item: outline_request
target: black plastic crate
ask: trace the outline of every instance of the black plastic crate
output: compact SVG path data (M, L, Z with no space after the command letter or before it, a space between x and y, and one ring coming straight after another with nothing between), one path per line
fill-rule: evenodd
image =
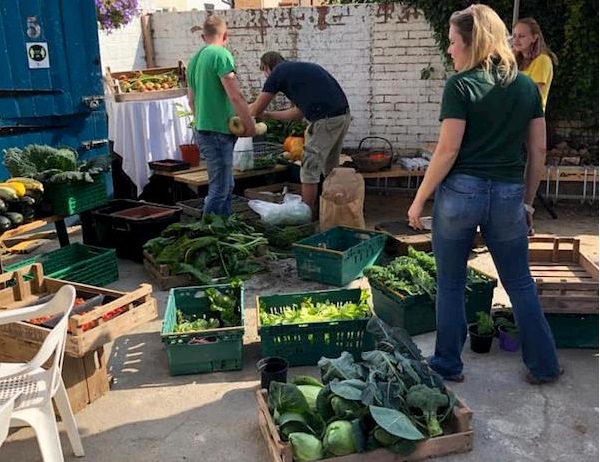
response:
M135 200L120 199L111 201L107 206L101 207L81 215L83 240L85 244L109 248L114 248L119 258L129 259L138 262L143 262L143 245L149 240L158 236L169 225L180 221L182 211L180 207L170 206ZM127 210L141 207L147 209L149 214L147 218L137 213L130 217L122 216ZM167 213L156 213L158 208Z

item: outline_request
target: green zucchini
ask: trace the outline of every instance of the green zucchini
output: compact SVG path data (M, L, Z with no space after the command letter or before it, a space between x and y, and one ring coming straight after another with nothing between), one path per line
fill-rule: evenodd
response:
M0 200L0 213L2 213L8 210L8 208L5 202L1 199Z
M14 212L4 212L4 216L10 220L13 226L18 226L22 224L24 220L24 216L20 213Z
M5 231L11 228L12 227L12 223L11 220L4 216L0 215L0 231Z

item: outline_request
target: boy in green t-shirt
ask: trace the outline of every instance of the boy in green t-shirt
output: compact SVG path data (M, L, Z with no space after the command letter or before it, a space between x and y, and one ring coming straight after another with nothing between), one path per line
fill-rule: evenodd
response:
M205 20L202 31L202 37L206 45L195 54L188 64L187 73L189 104L195 118L196 137L200 150L206 162L209 180L208 194L204 202L204 213L213 213L227 216L231 214L231 196L234 184L233 173L233 150L236 137L228 130L228 120L237 113L246 128L244 135L250 137L255 135L254 123L251 118L247 102L241 92L238 80L235 73L235 63L232 55L225 47L227 39L227 30L226 23L216 15L211 15Z

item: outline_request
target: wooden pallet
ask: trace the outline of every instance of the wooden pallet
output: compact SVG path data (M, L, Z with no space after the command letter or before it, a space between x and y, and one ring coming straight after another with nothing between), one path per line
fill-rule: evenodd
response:
M10 309L34 304L41 299L55 293L64 285L72 285L77 291L94 294L100 294L110 297L112 301L96 307L85 314L74 314L70 316L65 353L70 356L80 358L122 335L157 317L157 301L151 296L152 286L148 284L141 284L139 288L130 292L124 292L44 277L41 263L21 268L17 271L0 275L0 309ZM26 340L39 347L50 332L49 328L25 322L18 322L0 326L0 337L12 337ZM125 311L108 319L107 314L118 308L125 308ZM26 281L24 276L31 271L34 278Z
M408 456L403 456L391 452L383 448L368 452L339 457L328 458L324 460L335 462L413 462L446 455L471 451L473 446L473 433L471 425L472 413L463 402L459 401L459 406L455 407L453 416L446 429L447 433L441 436L425 440L417 444L415 451ZM292 449L290 443L281 441L276 425L269 412L267 401L267 390L257 390L256 395L258 406L258 415L259 427L268 448L270 462L293 462Z
M144 258L143 263L145 271L151 276L153 280L161 291L168 290L175 287L182 287L192 285L194 282L189 274L172 275L167 265L163 264L158 264L150 254L146 251L144 251Z
M86 353L82 358L75 358L65 355L62 371L62 377L73 412L77 412L83 409L89 404L109 392L111 378L108 373L107 366L107 355L102 346L96 350ZM39 350L39 345L24 339L0 334L0 362L26 362L32 359ZM43 367L49 367L52 359Z
M529 258L532 277L535 281L541 305L545 313L574 314L598 314L599 292L598 279L599 267L587 257L580 253L580 239L549 236L534 236L529 239Z

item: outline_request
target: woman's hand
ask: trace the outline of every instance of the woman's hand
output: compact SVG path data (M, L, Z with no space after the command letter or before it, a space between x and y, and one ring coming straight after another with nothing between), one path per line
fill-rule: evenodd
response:
M409 209L407 213L408 221L409 224L412 228L421 230L425 228L424 227L421 221L421 217L423 213L424 203L420 202L421 201L414 200Z

